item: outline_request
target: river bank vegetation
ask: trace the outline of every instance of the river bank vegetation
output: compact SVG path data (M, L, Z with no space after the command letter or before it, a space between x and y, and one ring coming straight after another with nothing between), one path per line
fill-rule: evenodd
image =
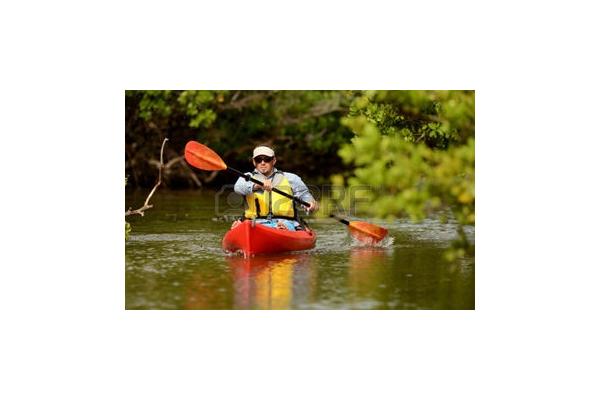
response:
M279 169L297 173L309 184L335 188L324 191L325 213L333 207L361 215L381 217L408 217L417 221L435 213L443 219L452 217L462 226L475 224L475 91L170 91L126 91L125 151L128 188L149 188L154 185L160 164L158 151L164 138L170 138L164 152L163 185L172 189L208 187L219 187L233 180L227 173L193 171L183 158L183 150L188 140L196 140L214 149L231 167L248 171L252 149L261 143L276 149ZM457 255L473 251L461 229Z

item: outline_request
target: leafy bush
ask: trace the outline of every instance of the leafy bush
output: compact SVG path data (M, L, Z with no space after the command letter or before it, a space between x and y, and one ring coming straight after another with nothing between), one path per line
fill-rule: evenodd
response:
M355 135L348 144L342 145L338 153L345 163L352 164L354 169L346 184L351 187L370 186L374 189L366 192L367 201L361 203L363 212L380 217L408 216L417 222L433 212L440 212L441 218L447 218L446 211L450 212L460 225L461 241L466 242L462 225L475 225L475 158L474 91L381 91L365 93L353 102L348 117L342 118L342 124L350 128Z

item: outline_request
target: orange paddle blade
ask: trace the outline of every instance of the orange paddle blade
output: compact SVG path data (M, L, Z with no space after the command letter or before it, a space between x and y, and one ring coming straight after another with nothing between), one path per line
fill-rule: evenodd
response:
M388 230L384 228L370 223L359 221L351 221L348 226L353 237L361 241L366 242L375 243L380 241L384 239L388 234Z
M216 154L213 150L202 144L194 141L189 141L186 145L184 155L187 162L191 165L199 169L211 171L226 170L227 166L217 153Z

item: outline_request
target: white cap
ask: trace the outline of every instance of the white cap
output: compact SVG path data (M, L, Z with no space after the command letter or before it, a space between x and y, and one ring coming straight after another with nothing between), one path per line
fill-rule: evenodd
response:
M253 158L254 158L260 155L266 155L264 156L274 157L274 151L270 148L266 146L258 146L260 147L256 147L253 152Z

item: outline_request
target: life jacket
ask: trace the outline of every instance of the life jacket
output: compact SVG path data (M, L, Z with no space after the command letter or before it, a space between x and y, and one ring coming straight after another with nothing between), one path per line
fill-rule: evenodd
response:
M280 218L297 219L297 214L293 200L274 192L258 191L245 196L246 207L245 214L245 218L251 219L276 217ZM272 179L273 187L291 195L293 194L289 181L281 171L276 171ZM262 181L265 177L255 173L252 177Z

